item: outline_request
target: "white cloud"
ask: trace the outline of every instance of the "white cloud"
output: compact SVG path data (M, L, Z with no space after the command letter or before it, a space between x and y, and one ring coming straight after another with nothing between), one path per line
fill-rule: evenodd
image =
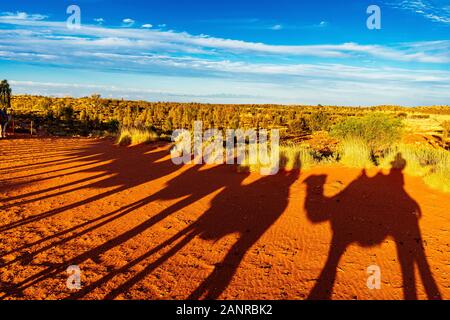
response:
M26 14L15 15L21 18L11 19L11 15L2 14L0 20L0 59L64 67L74 70L85 69L92 73L96 71L121 72L128 74L153 75L157 74L184 77L201 87L206 85L210 79L222 79L215 82L216 87L221 87L220 83L232 83L242 99L243 94L261 97L270 92L274 99L294 100L304 96L308 103L328 95L328 99L343 99L343 93L358 91L358 97L351 103L374 101L378 98L378 103L390 97L396 101L406 101L403 96L414 97L421 91L428 102L438 98L449 102L450 91L448 65L450 61L450 40L392 44L388 45L363 45L356 43L309 45L273 45L262 43L212 37L205 35L192 35L188 33L138 27L115 28L98 25L85 25L75 33L67 29L65 22L50 21ZM412 68L388 68L394 61L422 63ZM205 101L213 98L204 92L197 92L194 86L191 96L201 97ZM227 91L215 92L216 97L232 96L237 93L231 88ZM373 67L355 66L361 60L376 62ZM112 95L127 94L107 88L99 88ZM245 92L237 90L244 84L253 83ZM50 85L45 85L49 92L58 92ZM169 92L161 89L162 95L154 94L165 98ZM310 63L305 63L305 56L313 57ZM76 92L63 87L59 92ZM122 23L134 23L133 19L127 18ZM184 93L180 92L171 97L182 97ZM134 98L139 94L133 91ZM268 87L271 91L261 90ZM376 90L385 90L384 94ZM277 102L267 99L263 101Z
M29 14L25 12L21 12L17 11L16 13L10 12L4 12L0 14L0 17L5 20L12 20L10 21L19 20L26 20L37 21L46 19L49 16L38 14Z
M276 30L282 30L283 28L283 26L279 24L277 24L273 26L269 29L274 30L278 31Z
M403 0L395 2L388 1L387 4L395 8L419 14L428 19L435 22L446 24L450 24L450 13L449 6L440 5L436 2L432 2L428 0Z
M175 90L158 90L146 88L128 87L113 85L84 84L76 83L53 82L9 80L9 82L19 94L23 93L43 95L43 93L58 97L72 96L79 97L88 96L94 93L102 92L102 96L113 97L126 97L158 101L166 100L189 101L212 101L217 98L234 101L239 101L235 99L247 99L250 101L257 99L268 99L268 96L252 95L241 93L240 94L224 92L207 93L199 92L186 92Z
M112 85L108 84L62 83L39 81L22 81L13 79L9 80L16 94L26 93L31 94L80 97L98 93L105 97L157 101L201 102L212 103L222 102L231 103L276 103L297 104L354 105L404 104L412 106L421 105L440 104L450 98L450 89L449 85L442 88L422 86L412 87L400 83L394 87L389 83L380 83L374 84L357 81L335 82L311 79L293 83L272 83L250 82L240 83L232 80L225 82L219 79L186 79L177 79L177 88L173 87L174 80L163 76L152 78L141 78L137 81L144 86L125 86L121 83ZM145 83L151 84L151 88L146 87ZM164 83L173 84L166 88ZM410 91L414 89L414 96Z
M135 22L136 21L130 18L126 18L122 20L123 24L126 26L130 27L134 25Z
M145 28L151 28L154 26L151 24L144 24L140 27Z
M94 20L94 21L100 24L103 24L105 22L104 18L96 18L92 20Z
M370 57L395 61L413 61L427 63L448 63L450 59L450 54L448 50L442 50L438 52L425 51L421 49L416 51L414 47L398 46L362 45L355 43L312 45L275 45L237 40L211 37L204 35L196 36L181 32L154 30L148 32L130 27L134 20L128 18L123 20L128 29L109 28L101 26L94 26L84 25L74 39L66 40L64 44L81 44L85 46L109 46L113 41L115 46L138 45L141 49L146 48L150 50L159 50L163 48L169 48L187 53L208 53L216 56L220 50L223 54L230 53L250 53L262 55L283 56L309 56L323 58L333 58ZM0 23L12 24L23 27L34 32L26 41L42 43L50 39L49 31L60 34L68 33L64 22L18 20L12 21L0 15Z

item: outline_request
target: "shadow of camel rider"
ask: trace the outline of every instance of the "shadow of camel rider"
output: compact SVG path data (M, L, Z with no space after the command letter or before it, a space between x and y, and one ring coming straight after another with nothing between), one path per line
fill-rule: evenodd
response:
M428 299L441 299L440 293L431 273L430 268L425 255L419 222L422 213L419 204L404 191L404 180L403 171L406 166L406 161L399 152L392 164L389 174L378 173L375 177L368 177L365 170L340 193L332 197L325 197L323 193L326 176L322 175L309 177L305 181L307 188L305 207L308 219L315 223L330 221L333 235L326 263L315 286L309 295L309 299L330 299L339 261L348 246L355 243L363 247L370 247L381 244L388 236L392 237L396 243L397 253L403 277L403 290L405 299L417 299L417 293L414 269L416 263L423 282Z

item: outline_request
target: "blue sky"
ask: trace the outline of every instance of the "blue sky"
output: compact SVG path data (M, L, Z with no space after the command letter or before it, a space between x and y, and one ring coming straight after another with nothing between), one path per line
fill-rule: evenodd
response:
M204 1L161 0L145 1L99 0L65 1L58 0L20 1L0 3L0 77L10 80L14 92L60 96L82 96L99 93L106 97L160 101L192 101L216 103L273 103L296 104L359 105L397 104L404 105L448 105L450 100L450 0L398 0L288 1L250 0ZM366 27L367 7L374 4L381 8L381 30L370 30ZM67 6L77 4L81 10L81 28L76 30L67 29Z

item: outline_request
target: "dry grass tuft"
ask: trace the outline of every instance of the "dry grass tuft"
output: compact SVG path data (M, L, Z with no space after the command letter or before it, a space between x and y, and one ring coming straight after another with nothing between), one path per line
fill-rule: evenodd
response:
M124 146L141 144L153 142L158 141L159 137L157 133L151 130L138 128L122 128L120 132L117 140L117 144Z

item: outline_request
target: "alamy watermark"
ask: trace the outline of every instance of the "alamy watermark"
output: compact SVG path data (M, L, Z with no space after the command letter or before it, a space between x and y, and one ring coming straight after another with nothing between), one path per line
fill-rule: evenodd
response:
M68 277L66 281L66 285L69 290L80 290L81 288L81 270L79 266L76 265L72 265L68 267L66 271L68 275Z
M80 29L81 27L81 10L79 6L75 5L69 5L71 6L67 7L66 13L71 15L67 18L66 24L68 29L73 30Z
M380 30L381 28L381 10L379 6L375 5L370 5L367 9L367 14L370 14L366 22L367 28L370 30Z
M367 280L367 287L372 290L377 289L377 290L381 289L381 268L376 265L372 265L367 268L367 272L369 276Z
M366 25L369 30L381 30L381 8L377 5L371 5L367 7L366 13L371 15L367 18ZM81 29L81 8L77 5L71 5L66 8L66 13L70 15L66 22L68 29L72 30Z

